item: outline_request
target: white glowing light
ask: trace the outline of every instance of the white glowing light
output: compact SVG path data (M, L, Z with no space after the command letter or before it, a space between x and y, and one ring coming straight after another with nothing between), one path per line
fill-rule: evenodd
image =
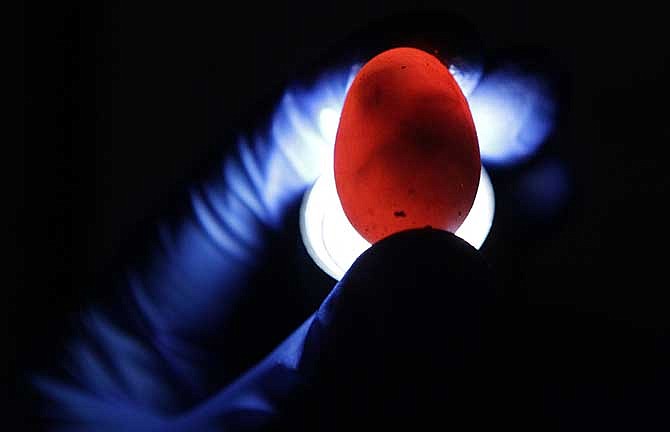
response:
M338 111L335 108L328 107L321 109L319 116L319 128L322 135L326 141L334 143L336 139L337 130L339 125L340 116L341 110L340 106Z
M342 208L336 189L332 169L320 177L304 197L300 217L300 227L303 240L309 254L319 267L336 280L340 280L353 263L371 245L355 229L348 220ZM482 168L478 191L472 209L461 226L455 234L465 240L475 248L481 248L491 228L494 215L495 201L493 188L486 171Z
M485 169L482 166L479 185L473 205L468 215L455 234L465 240L475 248L480 249L487 237L492 225L495 211L495 195L491 181Z

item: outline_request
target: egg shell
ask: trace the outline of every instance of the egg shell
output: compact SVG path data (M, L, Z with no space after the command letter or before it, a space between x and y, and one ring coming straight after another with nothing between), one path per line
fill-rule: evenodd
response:
M474 202L479 180L481 164L476 132L467 102L458 85L446 67L433 55L418 49L402 47L388 50L374 57L363 66L356 76L346 96L336 137L334 167L336 186L345 214L356 230L371 244L398 231L428 226L453 232L462 224Z

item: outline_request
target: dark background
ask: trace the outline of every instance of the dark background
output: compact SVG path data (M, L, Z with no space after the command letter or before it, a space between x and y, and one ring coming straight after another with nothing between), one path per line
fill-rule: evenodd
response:
M514 175L504 171L491 173L499 182L499 214L484 251L513 298L542 307L544 317L586 314L594 339L576 344L570 358L580 358L580 350L620 340L633 368L655 368L661 359L651 352L641 360L629 351L646 341L667 347L668 307L666 212L663 208L667 187L665 149L669 136L667 113L667 17L639 2L619 8L543 2L436 2L324 2L243 2L239 4L138 6L134 1L82 6L59 4L46 8L24 5L24 141L19 152L24 170L16 176L18 218L11 225L18 241L17 280L9 285L9 335L14 354L9 361L9 383L41 362L55 360L68 317L98 295L158 214L171 211L174 196L229 144L228 135L270 108L292 77L324 59L331 48L371 21L398 11L441 10L462 13L481 33L490 58L523 52L542 53L561 74L560 128L543 150L564 160L573 176L573 199L558 221L520 236L514 212L505 208L505 181ZM553 325L556 334L542 336L567 339L581 332L582 321Z

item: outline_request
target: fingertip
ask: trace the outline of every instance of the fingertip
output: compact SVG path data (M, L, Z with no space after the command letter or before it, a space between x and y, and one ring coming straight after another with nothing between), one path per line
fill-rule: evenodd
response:
M468 315L474 316L484 306L494 293L489 266L478 250L450 232L428 228L406 230L387 237L376 243L357 259L338 286L339 306L351 314L354 309L364 311L368 315L376 313L388 324L401 318L404 326L412 326L412 322L439 321L440 327L450 323L461 323L472 320Z

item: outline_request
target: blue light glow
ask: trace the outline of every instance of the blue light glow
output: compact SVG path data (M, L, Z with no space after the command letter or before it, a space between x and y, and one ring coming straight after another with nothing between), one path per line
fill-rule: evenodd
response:
M526 159L535 154L554 128L556 105L548 85L538 76L533 76L511 67L496 70L486 75L468 99L469 104L477 132L482 160L485 164L500 165L514 164Z
M472 93L478 85L483 75L483 64L479 62L475 63L472 63L456 65L453 64L449 66L449 70L455 80L458 84L463 94L467 97L472 94Z

